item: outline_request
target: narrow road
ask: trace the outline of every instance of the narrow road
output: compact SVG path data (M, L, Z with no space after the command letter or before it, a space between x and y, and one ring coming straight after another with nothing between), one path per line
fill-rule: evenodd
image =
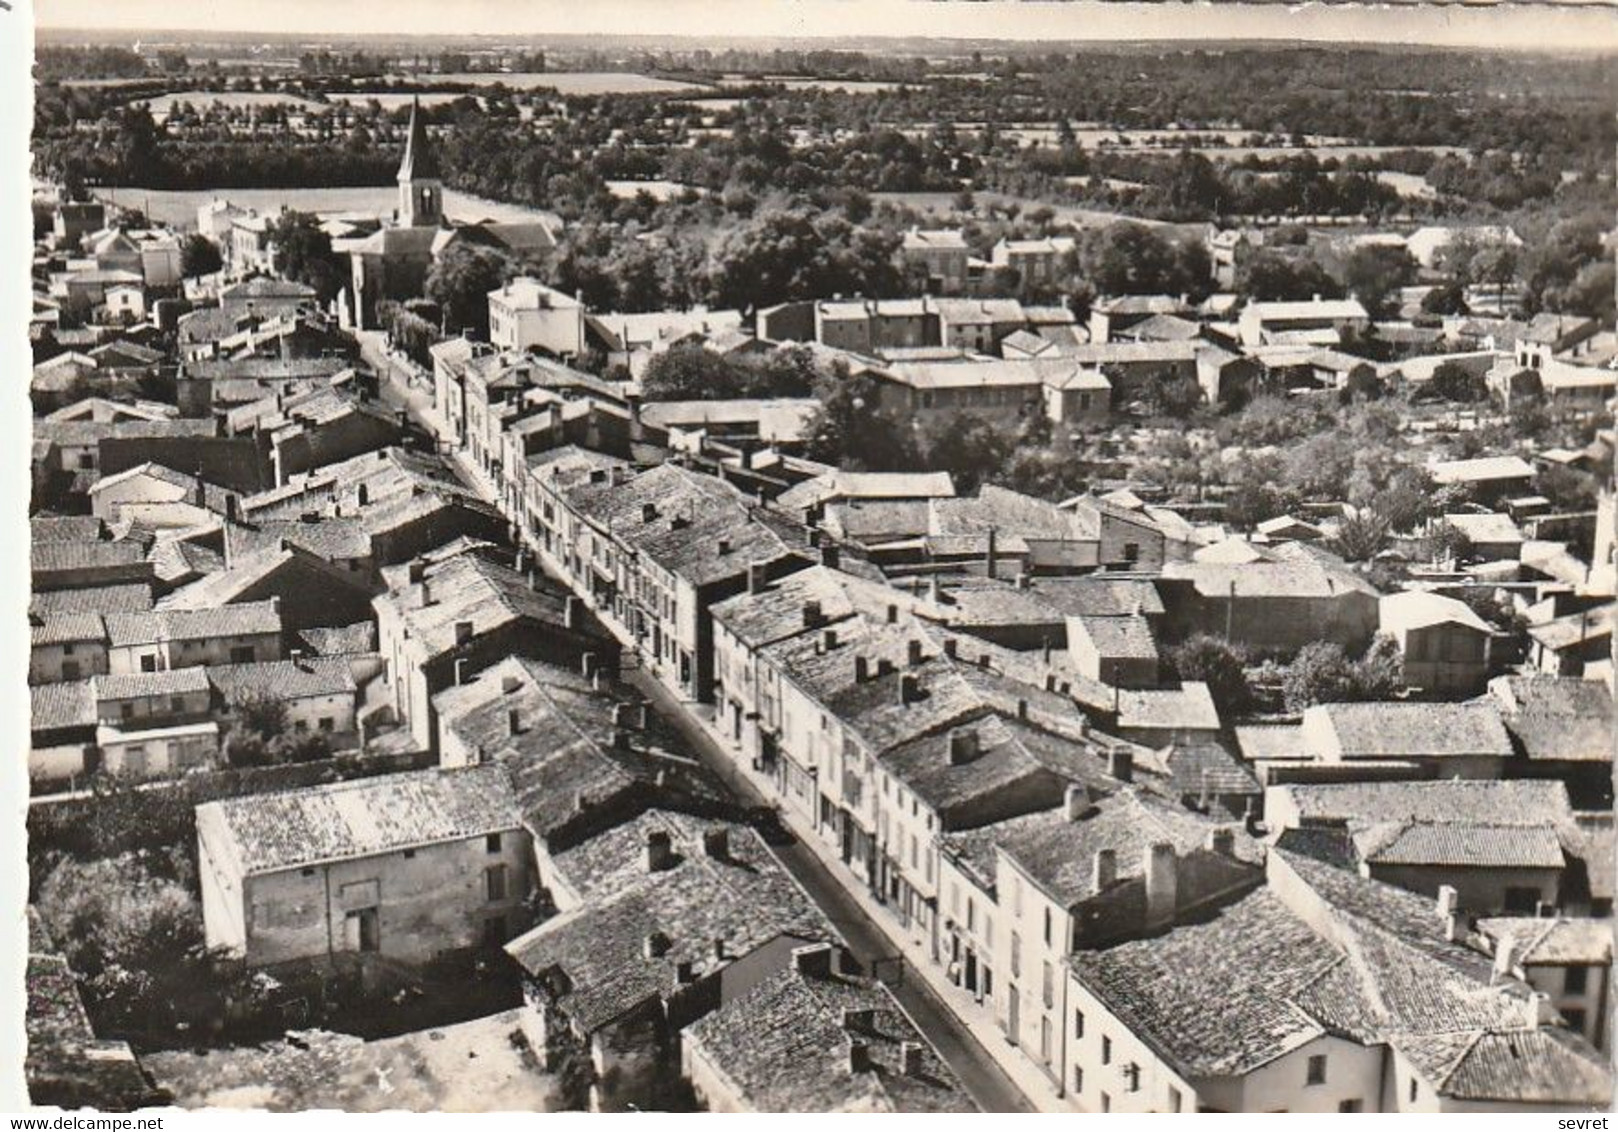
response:
M786 870L793 875L842 934L852 953L868 969L876 958L898 963L903 974L888 987L921 1032L926 1035L977 1103L985 1112L1035 1112L1036 1108L946 1005L935 996L920 973L903 957L814 852L794 837L788 844L771 844L771 849ZM677 728L700 759L744 804L766 808L774 803L740 773L712 735L692 717L683 703L651 673L638 667L626 673L624 678L654 704L664 719Z
M793 875L840 932L853 955L868 969L876 959L898 964L901 976L888 987L920 1031L925 1034L980 1108L987 1112L1034 1112L1038 1109L999 1067L977 1039L928 986L923 976L894 947L879 927L812 850L796 839L769 846L784 868ZM690 744L693 751L744 805L769 808L774 803L737 770L725 751L682 702L650 672L636 666L624 676ZM361 337L363 356L379 374L379 390L384 400L405 410L431 436L435 436L421 391L407 388L382 350L380 335ZM457 468L457 472L477 491L484 490Z

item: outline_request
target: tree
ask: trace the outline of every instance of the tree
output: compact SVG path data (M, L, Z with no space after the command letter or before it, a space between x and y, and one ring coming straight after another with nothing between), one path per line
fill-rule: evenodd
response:
M816 390L821 406L810 424L809 454L814 459L856 470L882 471L912 469L918 460L910 429L880 409L880 387L877 379L869 373L852 375L843 361L838 361Z
M1287 256L1261 249L1248 257L1236 268L1235 289L1252 301L1305 301L1317 296L1328 298L1341 297L1342 289L1337 280L1311 258Z
M1370 561L1387 546L1389 539L1389 523L1385 518L1373 511L1366 511L1342 520L1331 542L1331 548L1348 562L1363 562Z
M1354 667L1341 646L1333 642L1317 641L1304 646L1286 668L1282 682L1282 693L1287 711L1299 712L1312 705L1333 702L1345 702L1355 699L1356 681Z
M1437 563L1446 561L1461 562L1472 556L1474 548L1471 540L1461 529L1446 521L1432 522L1419 543L1419 553L1428 561Z
M1465 288L1460 282L1451 281L1433 288L1421 300L1421 309L1424 313L1436 315L1464 315L1470 312L1465 300Z
M345 284L345 274L341 262L332 249L330 236L322 228L318 217L310 213L288 210L269 222L267 229L268 242L272 245L280 270L287 278L307 284L316 290L322 302L330 302Z
M246 692L237 695L230 702L231 719L222 744L228 761L232 766L260 766L280 763L312 761L331 754L330 741L320 732L300 732L288 726L286 702L264 693Z
M1457 363L1445 361L1436 367L1426 387L1427 394L1453 402L1462 403L1474 403L1488 399L1488 388L1484 376Z
M725 399L739 396L742 382L736 367L726 357L699 344L677 344L651 357L641 378L643 394L648 401L663 401Z
M1183 373L1160 373L1152 373L1139 387L1139 395L1149 414L1153 416L1174 418L1182 420L1188 418L1203 401L1203 390L1195 378Z
M1355 248L1343 263L1343 280L1349 292L1355 295L1373 317L1379 317L1387 313L1400 288L1409 285L1415 278L1417 265L1405 248L1369 245Z
M186 238L181 250L181 262L183 275L188 278L197 278L215 273L222 269L223 263L219 250L210 240L198 233L193 233Z
M1169 660L1176 675L1181 681L1198 681L1206 684L1212 697L1222 716L1237 714L1246 709L1251 702L1252 695L1245 671L1246 656L1240 647L1220 638L1197 633L1170 651Z
M470 330L479 337L486 337L489 330L488 294L502 286L516 274L517 266L510 256L494 249L457 243L447 248L435 261L425 279L425 293L441 307L445 329L451 332Z
M982 418L971 414L956 413L926 432L923 441L927 466L931 469L950 472L959 490L971 493L987 478L996 474L1003 468L1014 447L1014 438Z

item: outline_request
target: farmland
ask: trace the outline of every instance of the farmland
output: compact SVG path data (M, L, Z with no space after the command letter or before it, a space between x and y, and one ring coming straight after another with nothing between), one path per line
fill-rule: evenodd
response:
M127 188L97 188L97 198L144 210L150 218L186 230L195 228L198 207L215 198L225 197L239 205L272 214L282 208L324 214L337 213L376 216L389 216L397 204L397 189L392 186L369 187L200 190L151 190ZM486 218L504 222L559 222L552 213L511 204L490 201L455 190L445 190L445 211L450 217L472 221Z

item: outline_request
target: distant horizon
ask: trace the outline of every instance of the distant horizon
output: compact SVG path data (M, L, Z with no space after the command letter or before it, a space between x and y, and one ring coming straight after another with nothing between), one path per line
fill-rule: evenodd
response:
M39 32L91 36L271 36L397 39L517 39L533 36L660 38L735 42L751 40L916 40L1018 44L1255 42L1278 46L1415 47L1586 54L1618 51L1618 18L1609 4L1594 0L1547 5L1442 5L1400 0L1374 7L1339 3L1292 8L1275 0L1220 0L1196 4L1171 0L971 0L613 0L585 6L470 0L452 6L420 0L388 0L388 30L378 30L366 4L331 5L327 0L236 0L199 9L208 18L191 27L174 27L174 5L153 0L38 0L34 9Z

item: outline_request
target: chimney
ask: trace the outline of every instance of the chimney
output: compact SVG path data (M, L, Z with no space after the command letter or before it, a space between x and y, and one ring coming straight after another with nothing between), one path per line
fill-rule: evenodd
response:
M360 507L368 506L369 501L369 491L368 484L361 482L357 488L357 501Z
M519 691L521 687L522 683L519 677L508 675L502 678L502 684L501 688L502 694L510 695Z
M584 652L581 657L581 674L587 678L592 677L599 667L597 654L593 652Z
M715 937L712 941L712 951L713 957L717 960L724 960L726 957L726 940L722 937Z
M949 752L950 764L956 766L964 765L973 761L980 755L979 733L975 727L961 727L950 732L949 739Z
M832 628L828 628L823 631L822 639L823 651L828 652L834 650L838 647L838 638L837 631Z
M652 502L648 502L642 504L641 513L642 522L648 524L654 522L658 517L658 509L656 504Z
M764 592L768 581L766 563L751 563L747 569L747 580L748 592L755 595Z
M802 603L802 615L803 625L807 628L818 628L824 620L822 605L819 601L812 600Z
M1116 850L1108 848L1095 851L1093 859L1093 886L1096 892L1102 892L1117 882L1117 865Z
M732 541L728 538L720 538L717 543L717 553L721 556L725 556L731 553L732 547Z
M583 627L583 602L576 596L568 596L565 601L564 610L564 624L567 631L572 632L581 632Z
M860 1040L850 1039L848 1046L848 1062L850 1074L857 1074L870 1071L871 1067L871 1061L868 1047L866 1043Z
M905 1041L900 1043L900 1068L903 1075L910 1077L918 1077L922 1074L923 1058L923 1047L920 1042L910 1041Z
M854 658L854 678L856 683L865 683L869 678L869 663L867 658L863 655L856 655Z
M1174 845L1169 842L1158 842L1151 845L1146 871L1146 927L1151 928L1166 925L1173 922L1177 901L1177 859Z
M652 830L647 833L644 850L644 862L647 873L653 873L667 870L674 864L674 856L670 834L665 830Z
M837 546L828 542L820 545L820 557L821 565L829 569L838 569L840 565L840 552Z
M521 715L519 709L513 708L508 710L508 734L513 737L521 734Z
M675 978L678 985L688 985L694 981L694 964L688 960L683 960L676 964Z
M228 493L225 497L225 516L227 521L231 523L235 523L239 521L239 503L238 496L234 493Z
M671 947L671 941L668 936L660 931L653 931L645 936L643 950L644 957L649 960L657 958L667 954Z
M826 943L812 945L795 948L791 951L793 967L799 974L809 977L828 978L832 973L833 945Z
M907 665L910 667L917 667L921 665L922 661L922 642L918 640L911 640L907 642Z
M712 859L723 861L729 859L729 830L724 827L716 827L704 831L703 840L705 855Z
M875 1019L874 1009L867 1008L843 1007L841 1011L840 1023L842 1030L846 1033L868 1033L873 1028Z
M886 607L886 622L889 624L896 624L898 620L898 606L890 602Z
M943 643L943 649L945 656L952 660L956 658L958 654L958 640L953 637L947 637Z
M1020 573L1016 576L1015 584L1017 589L1025 591L1030 590L1032 578L1028 572L1025 571Z
M419 560L413 560L408 565L408 581L412 584L421 584L425 579L426 562Z
M629 751L633 749L632 736L628 729L620 728L615 728L612 733L612 745L614 749L621 751Z
M1077 821L1081 819L1089 807L1088 793L1081 784L1068 784L1064 792L1064 808L1066 820L1071 821Z
M1457 890L1452 886L1447 884L1439 886L1436 903L1436 910L1439 917L1445 919L1453 917L1457 913L1458 895Z
M1109 773L1112 778L1124 783L1133 782L1133 761L1132 754L1128 749L1114 748L1109 753Z
M1027 699L1019 699L1017 702L1017 715L1019 720L1023 721L1027 721L1029 714L1029 705Z
M1493 967L1493 980L1501 980L1510 976L1512 968L1515 941L1511 935L1507 934L1497 941L1495 947Z
M464 646L472 640L473 634L473 621L457 621L455 625L455 637L457 646Z
M991 579L997 578L997 533L995 527L990 526L987 534L986 567L986 576Z
M1212 831L1209 836L1208 847L1211 852L1228 858L1235 856L1235 837L1233 828L1222 826Z
M906 672L901 675L899 683L899 704L906 705L913 703L920 699L920 680L912 673Z

